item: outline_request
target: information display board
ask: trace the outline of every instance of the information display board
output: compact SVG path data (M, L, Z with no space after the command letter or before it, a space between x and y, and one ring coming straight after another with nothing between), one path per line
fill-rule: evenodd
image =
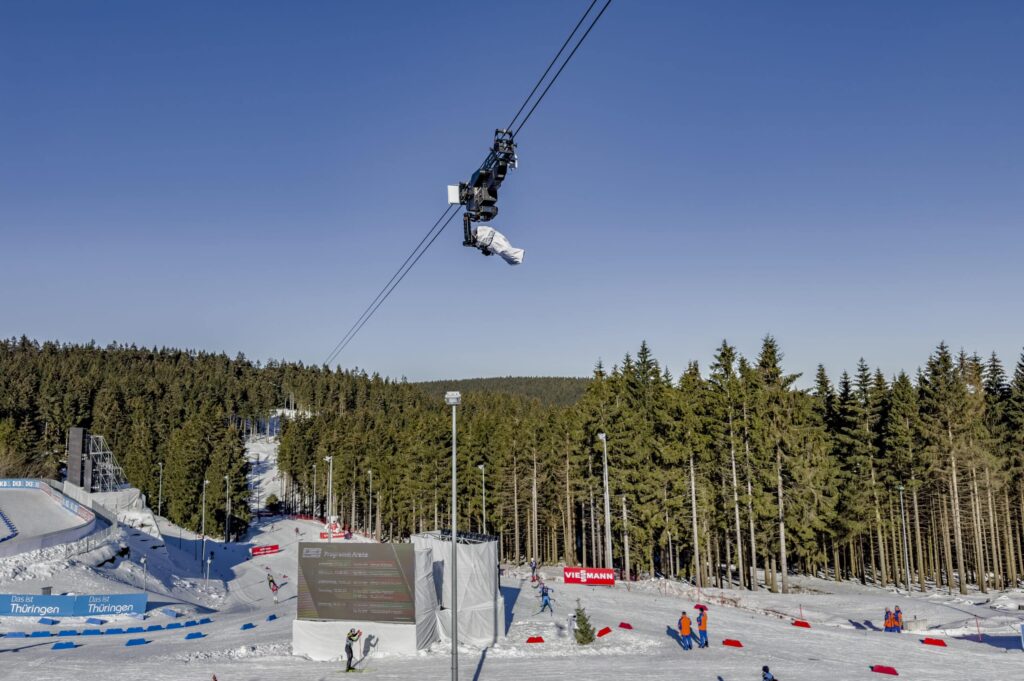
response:
M415 604L414 593L415 561L414 546L410 544L299 543L299 564L297 617L304 620L338 620L410 623L415 623Z

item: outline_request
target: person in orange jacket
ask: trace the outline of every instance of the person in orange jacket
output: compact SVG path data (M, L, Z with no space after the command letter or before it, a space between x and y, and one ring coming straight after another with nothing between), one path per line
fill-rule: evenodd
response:
M903 628L903 615L901 610L899 606L897 605L893 614L893 619L894 631L897 633L901 633Z
M708 647L707 631L708 617L707 610L702 609L697 619L699 638L698 648L704 648Z
M894 620L893 616L892 611L886 608L884 618L884 631L888 633L894 631Z
M684 650L688 651L692 649L692 634L691 621L685 611L683 611L678 623L678 629Z

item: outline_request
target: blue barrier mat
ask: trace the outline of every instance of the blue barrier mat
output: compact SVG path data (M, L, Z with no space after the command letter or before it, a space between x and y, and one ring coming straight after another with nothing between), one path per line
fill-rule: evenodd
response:
M28 637L28 634L24 632L9 632L4 636L7 638L24 638Z
M57 642L52 645L51 650L73 649L77 647L75 643L68 641L63 642Z
M208 617L203 617L205 618L200 619L198 623L198 624L203 625L212 623L212 619Z
M148 644L148 640L139 638L141 639L129 639L125 644L125 646L136 646Z
M80 633L76 630L63 630L57 633L58 636L76 636Z
M164 625L155 624L147 627L146 628L146 632L160 631L164 629Z
M142 633L146 630L142 627L138 626L136 627L130 627L125 630L125 633L131 634L136 633Z
M108 628L103 634L110 635L116 635L125 633L123 628Z
M255 628L256 625L252 623L245 623L247 624L243 624L240 628L242 630L249 630Z
M194 620L189 620L184 623L184 627L191 627L195 626L199 623L198 622Z
M168 623L165 628L168 630L182 628L182 623L178 622L171 622L173 623Z
M106 624L106 621L98 618L88 618L86 621L87 624L98 625L102 625Z
M47 637L51 636L51 632L47 631L35 631L30 634L30 637Z
M278 619L278 616L275 614L270 614L265 620L269 622Z
M82 637L83 636L97 635L101 635L104 633L98 629L86 629L81 632Z
M185 636L185 640L191 640L204 638L206 635L201 632L198 631L194 632L190 632Z
M59 621L51 618L43 617L38 620L38 624L47 625L55 625L59 624Z

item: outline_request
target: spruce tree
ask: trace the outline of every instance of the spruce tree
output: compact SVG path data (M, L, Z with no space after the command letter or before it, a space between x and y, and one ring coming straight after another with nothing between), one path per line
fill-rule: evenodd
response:
M595 640L595 631L584 608L581 605L577 598L575 611L576 621L575 637L578 644L583 645L587 645L591 643Z

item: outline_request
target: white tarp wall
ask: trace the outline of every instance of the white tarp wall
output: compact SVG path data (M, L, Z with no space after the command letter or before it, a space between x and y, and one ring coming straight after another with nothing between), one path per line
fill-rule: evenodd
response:
M437 621L438 604L433 575L433 558L431 550L417 547L415 551L415 606L416 628L416 650L423 649L440 639Z
M457 558L458 632L459 642L482 647L493 645L499 637L504 637L504 603L499 590L497 541L476 543L458 543ZM417 549L428 548L432 550L434 583L441 593L441 608L438 612L438 621L443 637L450 639L451 586L450 581L451 542L437 533L427 533L412 536L412 540Z

